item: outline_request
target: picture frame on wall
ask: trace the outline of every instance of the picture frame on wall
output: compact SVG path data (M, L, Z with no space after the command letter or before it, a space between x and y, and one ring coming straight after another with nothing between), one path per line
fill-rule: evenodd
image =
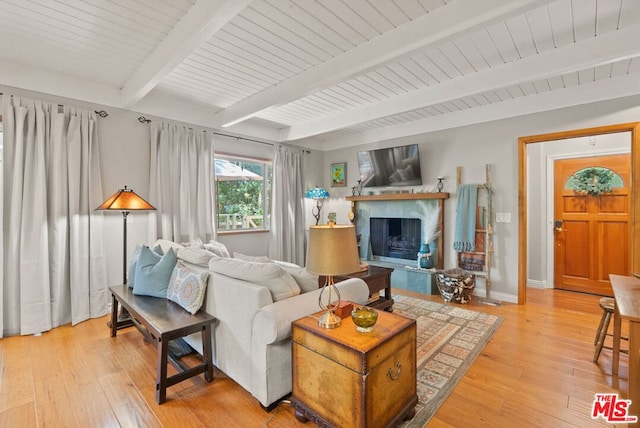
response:
M347 162L339 162L337 163L333 163L330 165L331 183L331 187L346 187L347 167Z

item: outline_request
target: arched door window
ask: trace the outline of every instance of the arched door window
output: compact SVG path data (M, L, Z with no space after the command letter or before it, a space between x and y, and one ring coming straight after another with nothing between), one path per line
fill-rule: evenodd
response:
M608 168L594 166L580 169L570 176L565 184L565 189L570 189L575 191L576 193L594 196L598 196L610 192L615 188L624 187L623 179L618 173Z

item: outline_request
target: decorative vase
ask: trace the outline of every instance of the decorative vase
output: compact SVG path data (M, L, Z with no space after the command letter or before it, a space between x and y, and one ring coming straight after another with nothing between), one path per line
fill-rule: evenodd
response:
M422 243L419 250L417 255L418 259L418 268L429 269L433 268L434 264L433 259L431 256L430 248L428 243Z

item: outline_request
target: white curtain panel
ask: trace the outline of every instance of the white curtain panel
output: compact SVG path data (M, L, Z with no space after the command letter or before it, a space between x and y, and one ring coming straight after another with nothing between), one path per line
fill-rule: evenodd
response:
M104 316L107 312L109 297L107 288L102 233L102 214L93 211L102 202L100 165L95 112L68 108L61 111L58 105L14 96L4 96L3 233L4 268L2 285L3 291L3 335L40 333L70 322L74 325L89 318Z
M276 145L273 166L272 202L271 219L268 256L272 259L290 262L303 266L305 262L305 234L304 211L303 160L303 151L300 149Z
M150 127L150 198L157 210L151 214L152 237L167 239L177 242L187 242L200 237L205 243L214 238L213 220L214 216L214 194L213 139L211 134L204 131L195 131L189 128L172 124L151 122Z

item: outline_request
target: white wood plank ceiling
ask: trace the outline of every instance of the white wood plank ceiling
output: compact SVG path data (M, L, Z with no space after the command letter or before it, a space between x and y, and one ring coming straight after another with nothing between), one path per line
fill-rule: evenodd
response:
M0 0L0 84L143 112L264 139L293 142L319 149L337 148L640 93L640 0L137 0Z

